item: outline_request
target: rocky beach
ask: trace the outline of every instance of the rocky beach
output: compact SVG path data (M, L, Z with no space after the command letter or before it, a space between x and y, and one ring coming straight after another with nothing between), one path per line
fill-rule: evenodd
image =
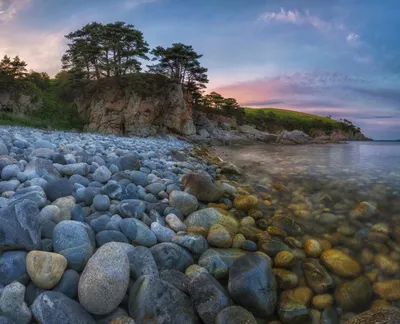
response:
M311 189L291 180L289 169L301 176L301 171L284 161L272 167L271 179L265 174L257 180L244 176L233 155L216 147L212 153L171 136L151 138L131 138L84 133L51 132L19 127L1 127L0 132L0 194L0 324L7 323L108 323L119 324L176 323L237 324L268 323L397 323L399 318L400 210L396 194L387 192L386 183L371 186L371 192L358 192L354 199L348 196L360 187L359 181L350 179L310 195ZM398 214L389 218L375 206L384 202ZM322 189L326 184L324 176L315 180ZM367 200L372 192L376 196L374 203ZM226 157L224 162L217 154Z

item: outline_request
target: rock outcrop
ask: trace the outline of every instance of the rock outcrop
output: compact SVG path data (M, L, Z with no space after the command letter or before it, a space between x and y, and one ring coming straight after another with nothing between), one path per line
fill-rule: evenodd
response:
M83 92L75 101L80 115L87 123L86 130L96 132L121 135L150 136L165 131L169 131L184 135L193 135L196 131L192 118L191 104L180 85L175 83L160 75L139 73L132 75L96 81L86 86Z
M0 112L5 112L15 114L25 114L29 112L33 112L39 110L43 105L42 99L32 93L28 90L18 86L5 84L0 84Z

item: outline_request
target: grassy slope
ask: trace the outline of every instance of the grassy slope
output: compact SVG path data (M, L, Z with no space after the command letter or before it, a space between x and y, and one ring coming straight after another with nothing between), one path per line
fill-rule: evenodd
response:
M56 89L53 85L48 89L44 90L38 88L30 83L25 86L26 91L32 95L42 100L43 104L41 109L26 115L18 115L4 112L0 112L0 125L22 126L40 128L46 128L49 126L58 130L67 130L76 129L81 130L83 127L83 123L79 118L76 109L72 103L68 103L60 100L57 94Z
M272 108L260 108L256 109L250 108L245 108L246 115L246 119L250 121L256 121L260 113L257 111L261 110L264 112L264 116L269 116L269 113L274 113L273 119L266 122L271 125L275 125L287 130L292 130L296 129L301 130L312 136L314 131L319 129L328 134L334 130L343 128L343 123L337 121L329 118L297 111Z
M284 118L292 118L303 121L315 120L319 120L325 123L331 124L335 126L339 126L340 123L337 121L329 118L316 115L312 114L305 113L297 111L281 109L273 108L260 108L256 109L252 108L245 108L246 115L247 114L252 115L257 113L257 110L262 110L266 113L271 112L276 113L277 117Z

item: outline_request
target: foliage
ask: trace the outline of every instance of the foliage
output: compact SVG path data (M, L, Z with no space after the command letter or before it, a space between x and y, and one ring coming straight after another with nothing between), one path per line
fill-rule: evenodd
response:
M45 90L45 89L49 89L51 85L51 83L49 75L45 72L36 72L32 70L31 70L29 74L26 76L26 80L31 82L35 85L40 89Z
M27 73L27 71L26 66L27 66L26 62L21 60L18 55L16 56L12 59L6 55L5 55L1 61L0 62L0 75L7 76L13 79L20 79L26 77Z
M119 22L104 24L93 22L86 25L81 29L75 31L65 36L69 40L68 49L62 58L63 69L69 71L77 79L97 80L104 77L118 76L141 71L141 64L138 59L149 59L146 55L149 51L148 43L144 41L143 34L132 25L123 22Z
M205 84L208 83L208 78L206 74L208 69L201 66L199 60L203 55L196 53L192 46L181 44L183 43L175 43L170 47L166 48L159 46L152 50L151 53L154 57L152 61L158 61L158 63L153 65L148 66L150 72L164 75L168 77L172 80L185 86L186 89L193 94L196 101L201 95L201 90L205 88Z

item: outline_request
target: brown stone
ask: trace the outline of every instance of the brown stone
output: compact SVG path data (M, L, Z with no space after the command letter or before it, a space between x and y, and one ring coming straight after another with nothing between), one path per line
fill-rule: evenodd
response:
M352 257L346 253L340 250L334 249L329 249L331 250L324 251L321 256L321 260L328 269L334 273L342 277L349 278L354 278L358 276L362 270L360 264Z

